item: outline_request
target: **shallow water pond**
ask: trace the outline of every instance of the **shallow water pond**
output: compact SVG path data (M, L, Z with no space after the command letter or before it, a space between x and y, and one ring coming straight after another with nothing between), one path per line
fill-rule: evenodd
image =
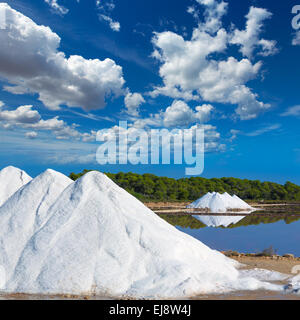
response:
M170 215L159 215L180 230L192 236L206 244L211 248L221 251L233 250L244 253L258 253L268 248L272 247L279 255L290 253L300 258L300 213L289 213L278 216L265 213L265 215L256 214L245 216L207 216L201 215L197 216L179 215L174 216Z

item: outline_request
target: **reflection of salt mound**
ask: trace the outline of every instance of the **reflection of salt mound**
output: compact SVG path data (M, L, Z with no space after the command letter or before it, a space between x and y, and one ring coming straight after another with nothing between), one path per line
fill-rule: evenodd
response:
M37 218L39 216L38 203L42 205L40 189L47 190L43 178L36 186L37 196L33 192L30 199L25 195L34 181L7 202L4 210L0 211L0 264L4 266L8 279L3 289L7 292L46 293L71 293L75 294L90 293L118 295L127 295L137 297L182 297L200 293L221 292L232 290L278 289L278 287L249 277L240 277L236 262L209 248L199 241L179 231L160 218L143 204L118 186L103 174L96 172L90 172L66 188L56 200L52 197L48 203L49 209L44 208L41 219ZM23 202L27 209L22 211L20 218L14 206L15 201Z
M188 208L193 208L204 209L208 210L213 213L224 213L228 212L233 211L237 212L238 210L248 212L255 210L244 201L235 195L231 196L227 193L222 194L214 192L212 193L208 193L188 206Z
M26 184L31 180L31 177L26 174L27 173L17 168L10 166L5 168L0 171L0 206L10 197L20 188Z
M51 170L47 170L20 189L0 208L0 265L6 266L7 277L11 275L27 242L28 242L36 230L40 228L47 219L48 210L55 201L59 195L72 181L72 180L61 174Z
M196 216L195 214L194 218L195 218L203 223L209 227L218 227L222 226L227 228L228 227L231 225L237 224L239 222L243 219L244 219L244 216L198 216L200 215Z

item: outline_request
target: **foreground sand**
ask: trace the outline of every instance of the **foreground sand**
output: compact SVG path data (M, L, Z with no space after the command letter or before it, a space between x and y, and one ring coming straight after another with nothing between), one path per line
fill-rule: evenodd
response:
M230 257L247 266L244 268L257 268L266 269L272 271L276 271L281 273L288 274L292 275L292 271L293 267L300 265L300 259L291 259L280 257L274 259L267 257L250 257L245 256L241 257Z
M256 291L250 292L252 291L246 292L248 291L240 292L236 292L233 294L213 295L201 296L190 299L193 300L295 300L299 301L300 300L300 296L295 294L287 294L275 292L270 292L262 290L260 291Z

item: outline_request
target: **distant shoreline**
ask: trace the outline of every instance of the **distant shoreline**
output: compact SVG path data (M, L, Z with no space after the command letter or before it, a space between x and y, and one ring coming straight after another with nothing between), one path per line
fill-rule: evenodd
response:
M190 202L168 202L143 202L147 207L153 211L158 214L179 215L203 215L201 214L208 215L224 216L237 215L261 215L272 216L292 214L295 215L300 215L300 202L289 202L281 203L283 202L275 203L265 203L263 204L255 202L248 204L257 210L251 213L245 210L231 210L225 213L212 213L207 209L186 209Z

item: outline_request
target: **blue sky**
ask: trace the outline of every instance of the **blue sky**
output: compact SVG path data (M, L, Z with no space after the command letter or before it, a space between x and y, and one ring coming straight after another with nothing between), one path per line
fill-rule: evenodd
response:
M299 105L299 69L300 35L292 27L292 11L295 1L260 1L184 0L180 1L100 0L42 0L32 1L13 0L0 3L0 14L5 12L6 24L0 30L0 148L0 167L14 164L34 176L49 167L68 173L86 168L114 172L122 171L147 172L181 178L185 173L185 165L100 165L95 162L95 155L98 144L95 140L95 131L106 128L111 130L122 120L127 120L132 128L191 128L199 122L207 127L204 177L221 177L226 176L273 181L283 183L288 180L300 184Z

